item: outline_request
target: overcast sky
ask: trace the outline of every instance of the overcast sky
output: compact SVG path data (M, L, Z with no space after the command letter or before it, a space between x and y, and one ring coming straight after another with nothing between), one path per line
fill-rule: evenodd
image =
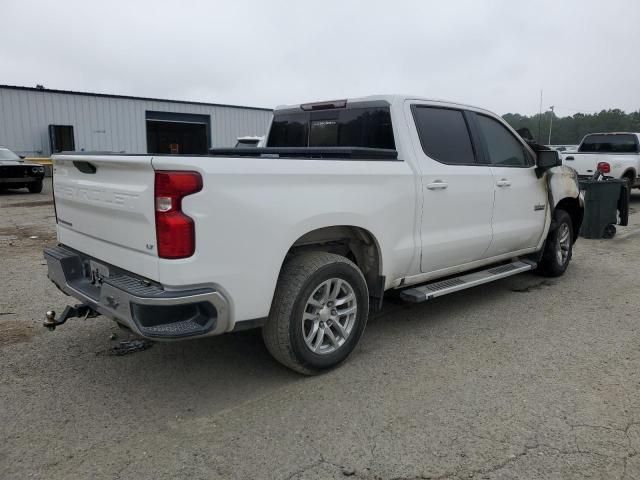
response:
M282 104L382 93L407 93L474 104L501 113L536 113L541 89L544 93L543 108L553 105L560 116L609 108L640 110L640 0L577 1L500 0L352 1L344 0L282 1L119 1L66 0L60 1L0 0L0 84L34 86L39 83L49 88L271 107Z

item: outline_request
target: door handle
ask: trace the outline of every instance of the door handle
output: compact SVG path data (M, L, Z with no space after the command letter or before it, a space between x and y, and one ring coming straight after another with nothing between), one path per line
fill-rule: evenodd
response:
M569 161L574 161L574 157L572 156L568 156L563 159Z
M446 189L448 186L448 184L439 180L436 180L435 182L428 184L427 185L427 189L431 190Z
M506 187L511 186L511 182L505 178L502 179L496 182L496 185L499 187Z

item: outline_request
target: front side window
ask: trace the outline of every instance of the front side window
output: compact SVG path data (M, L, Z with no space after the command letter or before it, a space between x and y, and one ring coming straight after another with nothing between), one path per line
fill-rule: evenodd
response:
M315 112L275 113L267 144L268 147L355 147L395 149L395 145L389 107L369 107L359 108L355 107L343 109L326 110Z
M462 112L458 110L414 105L412 108L417 130L424 153L430 157L442 163L456 165L454 164L469 165L475 163L475 157L467 124Z
M484 139L491 164L496 166L517 167L523 167L530 166L531 162L524 146L501 124L497 121L489 117L478 114L476 117L479 129Z

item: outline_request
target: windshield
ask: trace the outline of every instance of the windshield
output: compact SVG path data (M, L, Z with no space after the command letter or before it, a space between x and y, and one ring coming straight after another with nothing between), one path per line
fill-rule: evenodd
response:
M20 160L20 157L10 150L5 148L0 148L0 160Z
M596 134L585 137L579 149L580 152L622 153L634 153L638 152L637 140L635 135L627 134Z
M395 149L390 112L388 107L368 107L358 108L335 109L309 112L305 111L279 114L275 113L267 144L268 147L358 147Z

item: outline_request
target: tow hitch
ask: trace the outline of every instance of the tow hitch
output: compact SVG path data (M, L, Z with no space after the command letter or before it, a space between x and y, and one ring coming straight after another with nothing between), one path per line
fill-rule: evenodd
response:
M56 318L56 314L55 311L47 311L45 317L43 324L43 326L52 331L58 326L63 324L70 318L84 318L82 319L92 318L101 314L91 309L90 305L84 304L78 304L74 306L67 305L60 317Z

